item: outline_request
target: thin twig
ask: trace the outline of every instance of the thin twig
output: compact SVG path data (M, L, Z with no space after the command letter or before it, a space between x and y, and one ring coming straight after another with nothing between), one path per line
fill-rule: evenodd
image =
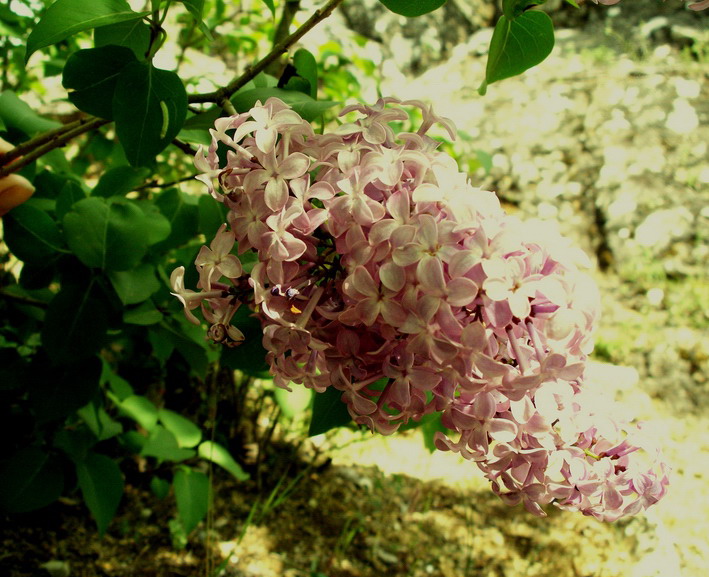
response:
M244 73L225 86L213 92L190 95L188 99L189 103L215 103L220 104L227 100L236 92L263 71L273 62L277 59L316 25L330 15L344 0L329 0L323 8L316 10L306 22L294 32L276 44L269 54L254 65L246 69Z
M19 144L5 154L0 154L0 165L5 165L9 163L13 160L38 147L60 136L64 133L73 130L87 120L81 119L40 134L26 141Z
M55 131L53 136L47 137L48 133L41 135L41 139L37 138L42 144L36 145L32 150L22 157L4 166L0 167L0 178L18 171L52 150L61 147L74 138L80 135L95 129L110 122L109 120L93 117L78 121L78 127L75 122L70 124L73 128L69 130L59 131ZM6 153L9 155L14 155L14 149Z

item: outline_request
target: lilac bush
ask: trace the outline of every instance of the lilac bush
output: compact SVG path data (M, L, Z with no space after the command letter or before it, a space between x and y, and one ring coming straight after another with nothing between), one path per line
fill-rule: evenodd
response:
M341 114L358 113L359 118L325 134L315 134L311 126L279 99L271 98L248 112L217 120L208 150L200 149L194 161L211 195L228 208L228 221L196 259L199 293L184 288L184 267L174 270L171 283L191 322L200 322L193 312L198 308L210 326L208 337L227 346L238 346L245 336L230 321L240 306L250 307L261 321L267 358L276 386L302 385L318 392L336 388L354 421L382 434L392 434L402 425L437 411L448 434L436 433L435 446L475 462L491 482L493 491L509 504L522 503L532 514L545 515L542 506L549 503L609 521L637 513L662 498L668 487L668 467L637 425L611 420L584 386L584 370L599 312L599 297L592 279L581 270L589 264L587 257L557 233L506 214L494 193L475 188L428 132L437 123L453 138L456 128L421 102L382 98L374 106L347 106ZM410 121L404 106L420 109L423 120L417 131L396 130ZM257 261L248 275L231 249L237 243L239 255L257 253Z

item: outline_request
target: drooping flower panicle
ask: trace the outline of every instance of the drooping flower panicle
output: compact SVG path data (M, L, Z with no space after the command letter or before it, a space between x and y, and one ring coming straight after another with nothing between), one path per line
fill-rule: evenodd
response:
M387 435L406 423L437 411L449 433L435 436L438 449L455 451L478 464L499 496L509 503L523 503L529 511L543 516L541 505L551 503L608 521L636 513L660 499L666 491L668 471L658 452L634 443L634 426L612 422L592 409L583 382L584 365L592 346L592 330L598 316L598 297L593 281L579 270L587 258L558 235L505 214L495 194L475 188L427 133L432 124L442 125L453 137L454 127L421 102L383 98L373 106L356 105L342 111L361 115L328 134L319 135L282 101L272 98L247 112L217 121L208 150L200 150L195 161L212 196L228 207L228 222L197 258L202 294L184 289L181 271L173 274L174 289L190 318L200 304L214 340L235 346L244 336L229 323L239 305L251 306L261 319L268 362L276 384L285 389L296 383L321 392L331 387L340 391L354 421ZM419 130L395 132L394 125L409 121L403 105L420 109L423 119ZM255 252L259 259L248 276L230 250L235 240L240 254ZM218 147L226 149L226 164L219 163Z

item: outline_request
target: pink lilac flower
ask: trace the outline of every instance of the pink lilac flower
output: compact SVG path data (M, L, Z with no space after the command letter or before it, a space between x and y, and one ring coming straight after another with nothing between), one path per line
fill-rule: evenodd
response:
M608 521L639 512L658 501L667 490L668 466L633 425L613 421L594 409L584 386L584 370L600 305L594 283L581 270L588 260L559 235L506 215L495 194L473 187L427 132L436 123L454 136L453 124L419 101L402 103L392 98L380 99L374 106L350 105L341 113L361 115L326 135L314 134L310 125L278 99L272 98L241 114L217 121L209 148L198 152L195 163L210 194L228 209L227 222L197 257L201 293L184 288L184 268L174 271L170 281L191 322L200 323L192 311L200 308L209 325L208 338L232 347L240 344L244 335L230 322L239 306L248 306L263 324L263 348L277 387L300 385L322 392L330 388L338 390L354 421L384 435L437 411L447 432L435 435L437 449L456 452L476 463L490 481L493 491L509 504L522 503L528 511L541 516L549 503ZM404 106L419 108L423 117L419 130L396 132L394 125L409 119ZM247 275L232 249L236 243L238 254L253 253L258 261ZM227 149L225 162L216 155L218 143Z

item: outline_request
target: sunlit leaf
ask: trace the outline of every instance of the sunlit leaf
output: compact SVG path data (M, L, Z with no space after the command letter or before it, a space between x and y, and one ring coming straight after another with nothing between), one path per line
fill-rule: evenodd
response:
M501 16L496 25L491 41L486 69L485 79L478 90L481 95L485 93L489 84L519 74L543 61L550 54L554 44L554 34L552 21L546 13L534 9L523 13L513 20L509 20L505 15Z
M244 481L249 479L249 476L234 459L227 449L220 444L210 441L205 441L199 445L198 450L199 456L212 462L222 467L234 476L237 480Z
M99 27L122 22L141 19L150 12L137 13L132 10L126 0L56 0L47 10L33 29L27 41L26 62L34 52L40 49L57 43L79 32L93 29Z
M209 504L210 485L208 477L202 473L182 466L175 474L173 481L179 519L185 532L189 534L206 516Z
M158 411L158 417L160 421L175 437L180 448L190 448L195 446L202 440L202 434L200 429L192 421L173 411L163 408Z

